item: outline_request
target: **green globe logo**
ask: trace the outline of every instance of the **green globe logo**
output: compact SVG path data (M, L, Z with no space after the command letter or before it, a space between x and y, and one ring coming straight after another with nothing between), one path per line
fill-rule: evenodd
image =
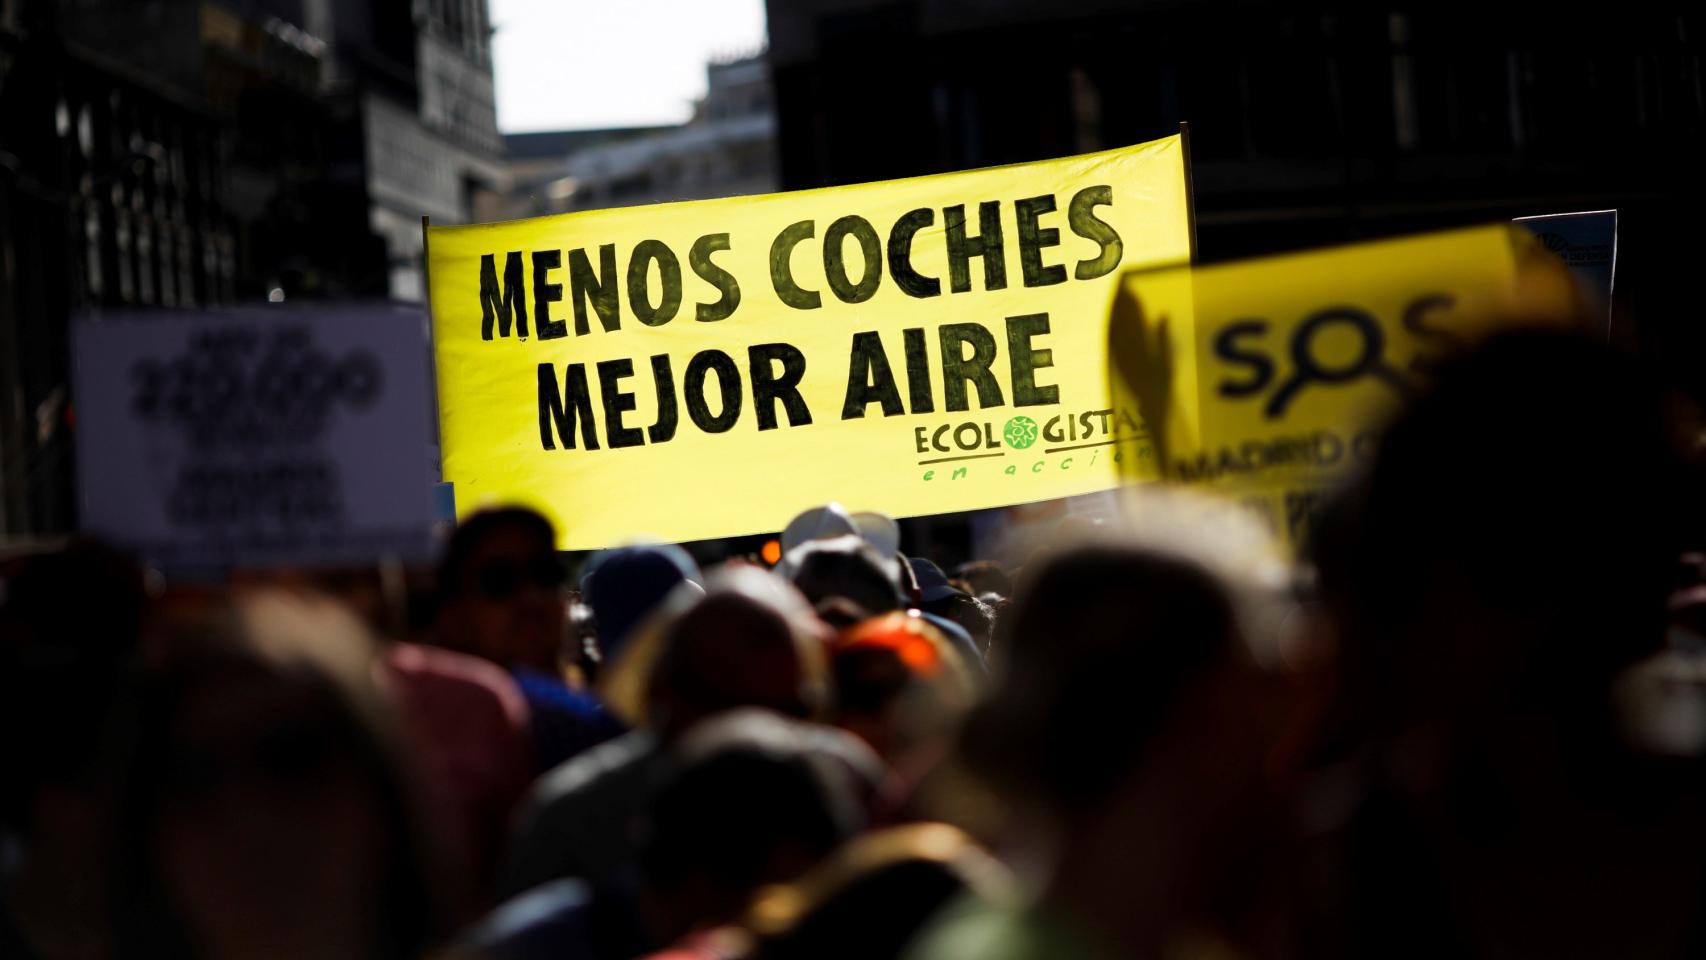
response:
M1003 437L1007 445L1016 449L1027 449L1036 442L1038 434L1038 424L1031 418L1023 415L1013 417L1007 421L1003 429Z

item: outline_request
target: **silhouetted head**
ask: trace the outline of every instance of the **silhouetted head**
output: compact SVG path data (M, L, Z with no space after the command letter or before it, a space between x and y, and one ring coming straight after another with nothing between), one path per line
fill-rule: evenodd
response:
M546 672L555 672L564 640L566 608L560 591L566 576L555 554L555 533L549 521L538 513L518 506L478 512L461 523L451 537L440 564L437 583L439 601L435 631L443 645L479 656L506 667L527 666Z
M1679 549L1681 510L1657 392L1642 378L1632 361L1597 343L1556 334L1525 332L1502 335L1440 369L1435 386L1388 431L1365 489L1347 500L1324 559L1324 582L1348 602L1351 622L1345 653L1351 683L1369 694L1373 713L1388 718L1436 716L1471 725L1488 710L1566 709L1603 701L1613 674L1657 649L1662 639L1666 597Z
M827 707L828 688L823 645L828 632L796 590L773 575L750 566L726 570L711 579L702 597L683 589L670 602L654 627L659 631L652 665L630 665L630 669L644 669L648 678L647 715L653 724L666 732L679 731L712 714L737 707L757 706L796 718L818 717Z
M760 885L790 881L821 860L865 823L860 798L870 790L874 773L868 766L854 767L826 747L826 738L847 736L757 709L733 711L703 722L686 734L673 749L673 768L648 805L640 861L642 881L664 940L671 940L692 929L733 921Z
M980 656L987 658L990 649L996 619L994 609L979 598L957 591L939 600L927 600L920 606L923 611L946 619L958 625L967 633Z
M1178 705L1218 666L1244 656L1237 616L1225 587L1205 569L1185 559L1144 547L1107 544L1078 547L1053 555L1022 585L1012 611L999 625L1006 666L990 695L969 717L960 740L967 762L991 784L1029 797L1062 814L1098 802L1134 775L1151 741L1161 733Z
M697 566L685 550L675 545L642 545L616 549L596 558L593 567L582 579L582 591L597 620L600 652L607 658L619 656L622 648L637 627L661 606L670 593L683 583L699 584L702 578Z
M944 824L930 823L893 828L860 836L795 883L766 890L754 903L746 922L758 939L754 960L890 960L899 956L935 913L952 901L968 895L1003 896L1011 878L961 831Z
M840 537L810 541L790 552L784 559L784 572L805 597L815 605L838 597L855 604L870 617L902 608L903 602L899 582L898 562L893 557L884 557L862 538L849 535Z
M372 641L352 615L325 602L262 591L174 612L151 639L159 653L139 692L118 807L122 822L119 882L120 942L135 955L237 955L260 952L304 955L353 950L374 956L412 956L451 920L435 893L416 814L416 801L396 747L395 721L374 682Z
M921 616L896 612L864 622L842 632L830 646L832 674L835 682L836 724L859 735L893 765L910 752L949 733L975 696L976 687L970 669L947 639Z
M996 562L984 560L964 563L957 568L955 577L970 588L969 592L978 597L993 593L1002 598L1010 597L1013 592L1013 581L1006 569Z

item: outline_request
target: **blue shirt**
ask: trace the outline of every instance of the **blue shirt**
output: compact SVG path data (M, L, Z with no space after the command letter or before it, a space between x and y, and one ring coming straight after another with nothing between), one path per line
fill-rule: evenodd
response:
M578 754L625 732L625 727L592 695L571 689L559 679L525 667L513 669L512 673L530 708L532 730L538 766L541 771L548 770Z

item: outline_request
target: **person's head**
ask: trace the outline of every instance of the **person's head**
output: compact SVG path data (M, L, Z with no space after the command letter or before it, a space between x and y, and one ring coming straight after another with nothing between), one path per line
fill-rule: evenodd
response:
M118 795L120 854L116 879L119 939L125 951L140 956L330 955L339 950L376 956L414 956L449 918L439 913L410 786L395 748L392 719L373 679L371 641L354 617L326 602L261 591L176 612L152 637L157 659L139 689Z
M608 660L616 657L636 627L661 606L670 593L683 583L700 586L701 576L697 566L684 549L674 545L647 545L619 548L597 559L596 564L582 579L582 593L598 621L600 653Z
M1076 547L1052 555L1022 583L1012 611L999 625L1005 660L994 690L966 721L961 738L962 754L973 771L999 789L1032 802L1062 820L1098 806L1138 776L1168 732L1179 725L1182 705L1208 697L1217 675L1247 660L1239 619L1227 587L1204 567L1170 552L1140 546L1109 543Z
M898 560L881 554L860 536L847 536L809 541L784 557L783 571L812 604L820 604L832 598L840 598L855 604L870 617L902 608L903 600L899 584Z
M814 609L818 617L831 629L839 632L853 627L871 617L863 607L844 597L831 596L814 605Z
M790 553L802 545L815 540L836 538L860 533L858 527L846 508L835 501L827 504L802 511L791 519L780 535L780 542L784 554Z
M978 599L957 590L950 594L935 601L926 600L921 607L923 611L946 619L960 626L970 637L980 655L986 659L990 649L995 620L994 608Z
M940 823L925 823L876 831L857 837L796 882L764 890L755 900L744 924L756 939L755 960L891 960L900 956L932 917L951 902L967 895L1002 900L1010 894L1011 876L959 829Z
M956 571L956 577L970 588L969 592L981 598L992 593L1003 599L1013 595L1013 579L999 563L986 561L970 561L959 566Z
M952 641L965 643L967 657L981 668L989 651L993 624L993 613L986 604L969 595L946 576L937 564L925 558L910 557L905 564L913 575L912 593L914 606L934 620Z
M823 646L827 631L798 592L770 573L751 567L733 567L712 576L703 595L682 587L670 600L658 623L655 655L648 664L632 656L626 669L643 671L647 679L645 714L651 725L667 734L678 732L715 713L743 706L763 707L791 717L808 718L822 715L828 698Z
M1160 515L1139 524L1139 539L1065 548L1026 572L1010 612L996 625L1003 653L994 688L960 728L960 767L994 793L964 807L995 835L1029 853L1015 861L1035 871L1052 901L1085 914L1087 924L1119 954L1159 951L1198 928L1225 932L1268 904L1269 888L1251 884L1291 836L1265 766L1288 718L1283 709L1288 689L1262 668L1261 650L1288 613L1283 566L1270 570L1266 541L1239 507L1205 508L1203 524L1185 499L1151 504ZM1137 916L1126 903L1099 892L1118 889L1145 905Z
M867 621L842 632L831 645L831 671L835 681L837 725L860 736L893 765L911 752L948 734L975 697L975 684L968 666L948 641L922 617L896 612Z
M555 671L564 641L566 609L560 589L566 577L555 553L555 533L548 519L530 509L511 507L479 512L465 519L452 535L439 565L436 633L442 644L505 666L526 666L546 672Z
M825 505L808 509L795 516L780 534L780 544L783 554L788 554L809 541L835 538L846 535L857 535L872 545L881 556L893 555L899 548L901 540L900 528L894 520L885 514L869 511L850 513L839 503L831 502Z
M922 604L927 605L947 600L956 595L963 595L964 591L952 583L939 566L933 561L920 557L907 557L906 562L911 569L918 594L918 598Z
M758 887L796 879L864 825L864 814L859 799L870 788L868 771L855 769L822 747L824 734L833 734L766 711L750 709L729 712L696 725L672 750L672 770L648 803L639 863L643 888L659 933L667 942L697 927L718 925L736 919Z
M1401 417L1384 437L1367 484L1345 506L1356 514L1340 520L1339 541L1323 545L1322 579L1349 612L1344 651L1348 690L1362 693L1358 716L1385 730L1419 723L1452 727L1479 739L1490 717L1535 711L1592 722L1603 720L1610 680L1618 671L1658 649L1663 637L1666 598L1685 526L1658 396L1630 360L1597 343L1556 334L1525 332L1500 336L1440 369L1433 388Z

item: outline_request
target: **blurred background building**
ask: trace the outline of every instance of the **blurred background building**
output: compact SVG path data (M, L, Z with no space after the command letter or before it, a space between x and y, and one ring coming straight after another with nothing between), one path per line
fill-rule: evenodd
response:
M562 211L574 185L567 172L571 157L583 150L611 143L620 143L654 136L676 128L668 125L642 126L547 131L505 134L504 141L510 188L505 200L505 218L516 219Z
M519 216L773 192L778 189L773 96L767 62L761 53L707 64L707 92L682 125L515 135L506 139L511 149L511 170L514 175L511 210ZM540 164L534 156L541 147L557 152L555 163Z
M421 216L452 223L491 216L508 185L496 123L486 0L0 0L0 534L18 536L73 528L68 341L69 317L106 308L192 307L241 301L361 297L421 298Z
M1706 14L1697 3L1633 0L1584 12L1556 3L1402 3L1095 0L771 0L768 15L783 189L852 183L1060 156L1135 143L1170 134L1189 121L1200 255L1208 261L1526 215L1616 207L1621 215L1616 334L1706 388L1697 357L1706 356L1706 325L1695 320L1694 239L1706 213L1699 172L1706 151L1706 86L1702 64Z

